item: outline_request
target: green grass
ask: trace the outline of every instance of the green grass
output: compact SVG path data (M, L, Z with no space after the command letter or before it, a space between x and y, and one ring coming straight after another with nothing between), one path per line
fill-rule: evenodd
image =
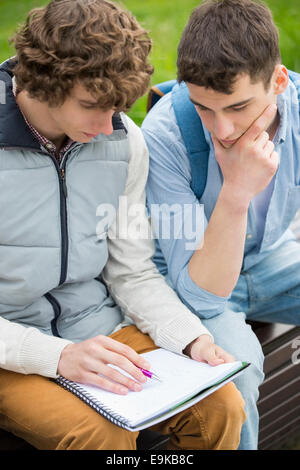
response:
M122 2L125 7L132 11L139 21L149 32L153 41L153 49L151 55L151 61L156 69L152 79L152 83L156 83L176 77L176 52L181 33L191 12L200 2L196 0L153 0L123 0ZM283 63L289 68L300 72L300 25L299 0L267 0L267 3L273 12L275 21L279 29L280 35L280 43ZM28 11L34 7L45 5L49 1L41 0L1 0L0 7L0 62L13 54L13 49L8 43L8 38L12 36L16 28L25 18ZM137 124L141 124L146 111L146 97L142 97L133 107L129 114Z

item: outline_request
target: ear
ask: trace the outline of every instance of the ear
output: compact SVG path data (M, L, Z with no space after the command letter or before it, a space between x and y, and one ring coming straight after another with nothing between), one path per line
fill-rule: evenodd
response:
M281 64L277 64L275 67L272 79L273 85L273 90L276 95L282 94L285 90L287 88L289 79L288 74L288 72L285 66Z

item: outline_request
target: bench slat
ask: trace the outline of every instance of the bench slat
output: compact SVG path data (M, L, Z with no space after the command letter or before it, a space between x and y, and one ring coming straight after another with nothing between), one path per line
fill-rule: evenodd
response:
M261 396L266 396L273 393L274 391L279 389L282 385L282 384L290 382L294 380L295 378L300 377L300 364L296 365L290 362L288 364L278 371L278 370L265 379L263 383L260 388L260 392Z
M289 412L289 410L293 410L295 411L299 406L300 408L300 392L276 406L269 411L260 416L260 430L262 430L267 426L272 423L279 418Z
M292 421L287 424L283 427L277 430L266 438L261 440L259 445L259 449L265 450L273 448L278 448L279 441L280 442L286 441L289 436L293 435L297 435L297 433L300 429L300 415Z
M289 383L287 383L283 386L269 395L262 398L258 401L258 408L260 416L262 416L284 401L289 399L300 390L300 377L298 377Z

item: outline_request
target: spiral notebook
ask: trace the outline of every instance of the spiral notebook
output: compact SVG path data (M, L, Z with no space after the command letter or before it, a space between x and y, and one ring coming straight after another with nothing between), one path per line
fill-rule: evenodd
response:
M117 425L130 431L138 431L153 425L170 417L198 402L230 381L251 364L239 361L219 365L214 367L162 349L158 349L147 353L141 354L151 363L151 371L160 377L161 382L150 379L144 384L142 392L135 392L129 391L127 395L118 395L96 387L70 381L61 376L54 381L78 397L104 417Z

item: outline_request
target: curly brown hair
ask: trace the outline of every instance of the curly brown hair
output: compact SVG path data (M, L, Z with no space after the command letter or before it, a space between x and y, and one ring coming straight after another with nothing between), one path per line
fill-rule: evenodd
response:
M29 14L25 23L11 40L15 45L17 62L13 70L18 88L27 91L31 97L47 103L53 107L62 105L76 83L80 83L89 91L103 110L114 109L118 112L129 110L135 101L147 91L153 68L147 61L151 48L151 41L147 33L132 15L118 5L105 0L52 0L46 7L33 9Z
M236 80L238 76L245 73L250 75L251 81L255 83L262 80L267 91L275 67L281 60L279 48L279 35L273 20L272 14L268 7L259 1L247 0L207 0L194 10L184 31L178 49L178 80L188 82L227 94L231 94Z

